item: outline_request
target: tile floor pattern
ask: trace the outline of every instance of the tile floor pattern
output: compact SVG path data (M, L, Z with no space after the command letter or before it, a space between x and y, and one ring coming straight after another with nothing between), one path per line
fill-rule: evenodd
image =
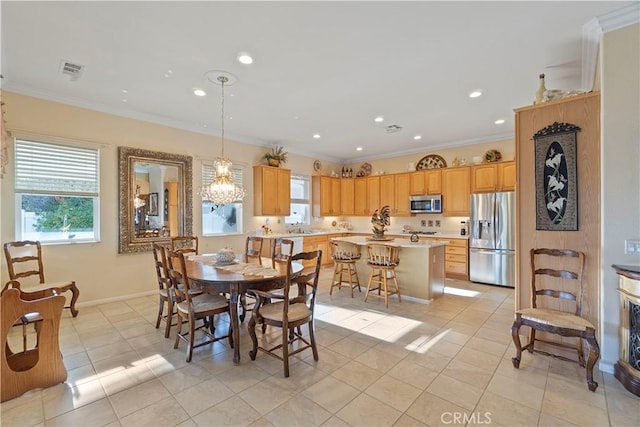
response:
M186 363L184 344L174 351L172 339L163 339L163 329L154 329L158 298L153 296L83 308L74 320L65 310L61 330L61 345L68 374L68 382L43 390L35 390L1 405L1 426L321 426L436 426L441 425L640 426L640 399L627 392L611 374L595 373L599 386L596 393L588 392L583 371L577 365L525 352L520 370L514 369L510 360L514 353L509 330L513 316L513 290L458 281L448 281L446 294L427 305L404 300L400 305L394 297L387 310L380 299L364 303L362 293L351 299L346 288L328 295L331 269L322 269L316 324L320 361L315 363L309 350L292 359L291 378L284 379L281 362L260 352L255 362L249 359L250 340L244 323L241 333L241 366L234 366L227 341L196 349L192 363ZM270 329L263 339L278 339Z

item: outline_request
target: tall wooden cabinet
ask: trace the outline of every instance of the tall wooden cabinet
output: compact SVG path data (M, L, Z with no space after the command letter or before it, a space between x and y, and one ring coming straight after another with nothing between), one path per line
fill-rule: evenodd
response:
M262 165L253 166L254 215L259 216L286 216L290 215L290 199L291 177L291 170Z
M326 176L312 176L312 211L314 217L331 216L337 216L341 214L340 205L340 197L341 184L339 178Z
M601 243L601 188L600 155L601 151L600 134L600 94L596 92L527 107L515 110L517 180L516 205L516 222L517 230L516 253L516 286L515 295L517 308L528 307L531 301L529 284L531 280L529 254L530 248L546 248L571 249L584 252L586 260L583 279L585 287L582 315L596 327L596 334L600 336L600 313L601 275L600 271ZM536 195L535 180L536 166L534 134L556 122L574 124L582 129L577 133L576 163L577 167L577 191L578 231L542 231L536 229Z
M442 190L443 216L469 216L470 202L470 167L455 167L451 168L442 169Z

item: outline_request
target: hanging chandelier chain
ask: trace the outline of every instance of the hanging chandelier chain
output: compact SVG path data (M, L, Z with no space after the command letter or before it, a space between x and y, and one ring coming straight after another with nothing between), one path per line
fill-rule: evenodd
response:
M221 157L225 158L224 157L224 136L225 132L224 125L224 113L225 101L224 90L225 84L230 80L225 76L219 76L218 75L217 80L221 82L221 88L222 86L221 93L222 91L221 108L221 113L222 111L221 120L221 134L222 144L221 142L222 152Z

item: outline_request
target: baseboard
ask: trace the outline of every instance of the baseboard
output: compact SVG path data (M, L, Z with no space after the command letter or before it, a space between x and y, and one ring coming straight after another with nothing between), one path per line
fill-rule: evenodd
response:
M139 293L126 295L108 298L95 300L90 301L81 303L76 303L76 308L88 307L108 303L130 300L131 298L135 298L154 295L159 292L156 290L149 291L141 292Z

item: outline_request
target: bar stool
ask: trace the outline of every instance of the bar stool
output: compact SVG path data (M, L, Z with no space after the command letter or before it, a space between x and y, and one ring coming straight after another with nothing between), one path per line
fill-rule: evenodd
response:
M334 270L330 292L332 294L334 287L341 289L343 284L348 282L351 294L351 298L353 298L353 290L357 287L360 293L361 291L359 280L355 266L356 261L361 258L359 247L355 244L349 242L330 240L331 254L334 261Z
M395 270L399 263L399 247L389 245L377 244L367 244L367 263L372 269L365 296L365 303L370 295L379 298L384 298L386 308L388 308L388 295L397 294L399 303L401 303L401 297L397 281ZM387 284L388 279L393 279L395 290L389 290ZM378 285L372 289L372 283ZM378 291L377 295L371 291Z

